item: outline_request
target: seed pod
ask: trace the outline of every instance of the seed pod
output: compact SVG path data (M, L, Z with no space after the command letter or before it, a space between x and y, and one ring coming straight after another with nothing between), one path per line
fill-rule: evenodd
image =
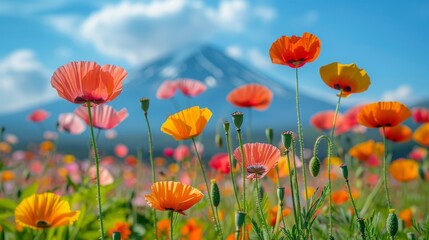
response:
M359 218L357 219L358 225L358 227L360 232L363 237L365 236L365 222L363 218Z
M241 211L237 211L235 214L235 225L237 233L239 230L240 232L241 227L243 226L246 214L246 213Z
M320 171L320 163L319 159L315 156L313 156L310 161L309 163L309 167L310 173L313 177L317 177Z
M233 113L232 112L232 117L234 124L237 129L240 129L243 122L243 113L237 111Z
M218 148L222 148L223 146L223 140L220 134L216 134L215 137L215 143Z
M142 110L146 113L147 112L149 108L149 104L150 102L149 98L144 98L140 99L140 101Z
M408 234L407 232L407 238L410 240L416 240L416 237L414 233L413 232L409 232Z
M289 151L290 146L291 148L293 137L293 132L289 131L287 131L282 133L282 141L283 145L287 151L288 149Z
M272 128L268 128L265 130L266 138L267 136L268 143L272 144L273 140L273 130Z
M390 209L389 212L389 214L386 221L386 227L387 231L391 237L394 237L398 231L398 220L397 216L395 212L395 209Z
M218 207L220 203L220 192L217 184L215 179L212 179L211 182L211 194L213 205L216 207Z
M343 164L340 166L342 174L343 175L344 179L348 179L348 168L346 164Z
M113 240L121 240L121 236L120 232L113 232L112 237Z
M283 205L285 193L285 189L284 187L281 187L277 188L277 197L281 205Z

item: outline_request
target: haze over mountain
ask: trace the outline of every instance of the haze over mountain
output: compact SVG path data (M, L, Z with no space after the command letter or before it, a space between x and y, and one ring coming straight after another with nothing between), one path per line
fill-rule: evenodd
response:
M214 132L217 125L222 129L222 123L226 120L231 121L231 113L235 111L242 111L245 115L243 126L245 132L251 120L252 141L266 141L260 137L268 127L274 128L276 139L282 130L296 130L295 92L277 81L236 61L210 45L204 45L189 49L185 49L171 54L141 68L130 71L123 87L122 93L110 104L116 109L127 108L130 116L116 128L118 132L118 138L109 144L107 140L101 138L101 143L109 147L114 143L122 142L132 147L147 146L147 131L139 100L144 96L150 99L149 119L154 136L155 148L160 148L170 144L176 144L171 137L160 132L160 127L168 115L185 108L196 105L208 108L214 113L203 135L204 142L212 141ZM237 108L226 101L227 94L235 88L247 83L258 83L266 86L274 92L272 103L266 111L259 111ZM173 80L179 78L190 78L204 82L208 87L206 91L197 97L191 98L184 96L178 91L173 99L167 100L156 99L156 92L159 86L166 80ZM0 125L6 126L8 132L16 134L22 143L41 140L41 132L36 124L28 122L25 118L33 109L13 114L1 115ZM59 98L54 102L38 106L50 112L51 116L46 122L42 123L46 130L54 130L58 114L66 112L72 112L77 106ZM307 125L311 115L321 110L334 109L334 106L311 97L300 94L303 124ZM68 134L61 134L60 148L67 147L88 146L89 134L86 132L79 136L65 136ZM294 72L285 70L285 77L294 82Z

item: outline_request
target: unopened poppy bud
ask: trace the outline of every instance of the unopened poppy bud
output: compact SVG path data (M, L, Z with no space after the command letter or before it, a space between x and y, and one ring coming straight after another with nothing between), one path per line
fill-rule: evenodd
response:
M386 227L388 234L392 237L394 237L398 231L398 225L399 225L397 216L395 212L395 209L390 209L389 212L389 214L386 221Z
M141 98L140 101L142 110L146 113L147 112L149 108L149 104L150 102L149 98Z
M310 173L313 177L317 177L320 171L320 163L319 159L315 156L313 156L310 161L309 163L309 167Z
M228 121L225 121L224 124L224 130L225 132L229 132L230 124Z
M422 166L421 165L418 169L418 172L420 179L424 181L426 177L426 173Z
M271 128L267 128L265 131L266 136L269 144L272 144L273 140L273 129Z
M290 131L286 131L282 133L282 141L283 145L287 151L288 150L289 150L292 144L293 134L294 133Z
M245 220L246 213L241 211L237 211L235 214L235 222L236 232L239 232L243 225Z
M342 174L345 179L348 179L348 168L346 164L342 164L340 167L341 171Z
M283 205L284 198L285 194L285 189L284 187L280 187L278 188L277 189L277 197L281 205Z
M221 136L219 136L221 135L217 133L215 136L215 143L218 148L222 148L223 144L223 140Z
M121 236L120 232L113 232L112 237L113 240L121 240Z
M220 193L219 188L217 184L215 179L212 179L211 182L211 194L213 205L216 207L218 207L220 203Z
M365 222L363 218L358 218L357 221L359 230L362 236L365 236Z
M335 239L332 235L331 237L330 235L329 240L335 240Z
M416 240L416 237L414 233L413 232L409 232L408 234L407 232L407 239L410 240Z
M232 112L232 117L234 124L237 129L240 129L243 122L243 113L237 111L233 113Z

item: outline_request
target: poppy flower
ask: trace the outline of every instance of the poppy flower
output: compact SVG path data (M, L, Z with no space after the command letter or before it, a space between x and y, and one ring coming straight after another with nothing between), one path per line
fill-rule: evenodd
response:
M92 122L94 127L100 129L110 129L114 128L118 125L124 120L128 117L128 111L124 108L119 111L117 111L108 105L99 105L91 108ZM74 112L77 115L89 125L89 117L87 108L85 106L81 106L76 108Z
M286 65L292 68L298 68L303 66L308 62L312 62L318 57L320 50L321 43L319 39L314 35L310 33L305 32L302 36L283 36L278 39L272 44L270 48L269 53L272 63L277 64Z
M359 124L363 125L369 128L392 127L396 126L400 124L404 121L411 116L411 112L406 106L399 102L376 102L364 106L358 115L358 120Z
M367 161L374 152L375 143L374 140L371 140L357 144L354 146L349 150L349 154L350 156L362 161Z
M425 123L416 129L413 135L413 139L418 143L423 146L429 146L429 123Z
M386 127L385 130L385 138L393 142L402 143L410 141L412 137L412 131L408 126L404 125L398 125L394 127ZM383 136L383 132L380 128L380 132Z
M244 164L245 168L249 174L246 178L250 179L261 178L265 176L272 168L276 166L281 157L280 150L276 147L270 144L260 143L247 143L243 144L244 160L242 159L240 147L235 149L233 155L240 165Z
M275 206L269 210L269 215L271 216L269 222L270 226L275 226L277 215L277 214L279 210L279 206L277 205ZM284 208L282 213L283 217L284 217L288 216L291 212L291 209L289 208Z
M53 193L44 193L40 194L34 194L26 198L16 207L15 212L15 220L17 224L34 229L45 229L47 228L63 226L71 224L79 218L80 211L71 211L69 204L67 201L61 199L61 197Z
M341 97L348 97L352 93L358 93L363 92L367 90L370 84L370 79L365 70L359 68L354 64L343 64L336 62L320 67L320 74L323 81L330 87L337 90L342 90Z
M112 65L105 65L101 66L94 62L89 62L82 61L78 62L71 62L58 68L54 73L51 79L51 84L57 91L59 96L73 103L82 104L89 102L94 105L110 102L119 95L122 90L122 82L127 75L127 73L123 68Z
M190 150L187 145L182 144L178 146L174 150L173 157L175 161L180 162L190 157Z
M175 94L177 89L177 84L175 81L167 80L160 85L157 91L156 96L159 99L168 99L172 98Z
M398 217L404 221L405 225L407 228L412 226L413 212L414 211L410 208L409 208L402 210L398 215Z
M333 191L332 194L332 200L333 204L334 204L338 205L343 204L348 201L349 197L349 193L347 191L343 190L339 190L337 191Z
M342 120L338 125L336 128L340 132L344 133L353 130L354 132L362 130L359 127L366 129L365 127L361 126L358 122L357 117L359 113L364 106L365 105L360 105L353 107L346 111L343 115Z
M58 120L58 126L57 124L58 131L62 132L66 132L73 135L78 135L85 131L86 127L85 123L80 117L73 113L66 113L64 114L60 114Z
M157 231L158 229L157 235L159 239L162 235L166 236L166 239L169 240L170 226L170 220L168 219L163 219L157 222Z
M227 97L227 101L233 105L238 107L249 108L254 108L261 111L267 109L271 103L273 95L271 91L266 87L262 85L258 84L247 84L236 88L229 93Z
M131 235L130 225L128 222L124 222L120 221L122 222L115 222L113 226L108 230L108 235L111 236L115 232L119 232L121 236L121 240L128 240L130 235Z
M277 165L279 172L279 177L282 178L287 177L289 174L289 167L288 163L287 158L286 156L281 156L278 162L278 165ZM277 183L277 177L275 168L272 168L267 174L267 176L271 179L276 183ZM297 155L295 158L295 159L297 167L298 168L302 167L302 163L299 159ZM291 163L292 167L293 165L293 163L292 156L293 158L292 151L289 151L289 155Z
M396 180L400 182L406 182L414 180L418 178L418 167L419 167L417 162L411 159L407 159L401 158L396 160L391 163L388 170L391 176Z
M230 172L230 166L229 157L227 153L217 153L219 154L215 154L208 163L211 168L223 174L229 174Z
M28 120L32 122L38 123L46 120L50 115L51 114L43 109L38 109L34 111L28 116Z
M199 240L203 238L203 233L201 224L197 224L196 220L192 218L191 217L181 229L181 234L189 240Z
M99 166L100 185L100 186L104 186L112 184L114 181L114 179L112 175L108 169L102 166ZM90 180L96 183L96 166L91 166L91 168L89 170L89 174Z
M114 149L115 155L120 158L122 158L126 156L127 156L128 152L129 151L127 146L123 144L117 144Z
M15 179L15 173L13 171L5 170L7 171L3 171L1 174L1 179L4 183L5 182L11 181Z
M183 94L186 96L190 97L194 97L199 95L205 91L206 91L207 88L205 84L199 81L191 79L179 79L177 83L177 86L182 93Z
M161 125L161 131L168 135L170 135L176 140L183 140L195 137L201 134L212 115L212 112L207 108L202 108L195 106L181 111L169 116L165 122Z
M415 160L421 160L425 159L428 153L428 150L426 148L420 147L415 146L409 154L408 157Z
M335 111L327 110L329 111L322 111L317 113L312 116L310 120L310 124L315 128L320 131L330 131L332 128L334 117L335 115ZM343 116L339 113L337 115L336 124L340 124L343 120Z
M171 210L179 213L185 215L184 211L190 208L197 203L203 198L202 192L197 189L185 184L180 182L166 181L161 181L153 184L151 188L153 193L145 195L145 198L148 205L157 210L165 211L167 210Z
M429 109L427 108L417 107L412 109L412 115L414 122L419 123L429 123Z

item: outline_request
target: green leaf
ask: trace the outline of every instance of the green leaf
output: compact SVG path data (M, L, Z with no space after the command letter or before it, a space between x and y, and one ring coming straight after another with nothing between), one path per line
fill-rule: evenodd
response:
M0 209L2 209L14 211L17 205L18 204L14 201L10 199L8 199L2 198L4 199L0 199Z
M39 183L35 182L33 183L22 190L21 195L19 197L20 201L21 201L26 198L32 195L37 193L38 185L38 184Z

